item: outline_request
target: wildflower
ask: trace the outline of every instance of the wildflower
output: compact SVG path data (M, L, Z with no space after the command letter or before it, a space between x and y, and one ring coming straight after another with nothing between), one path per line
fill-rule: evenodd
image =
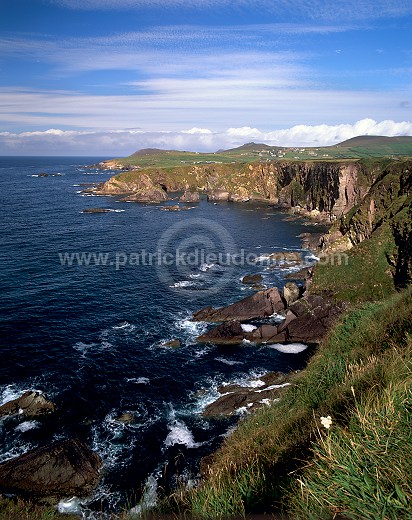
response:
M327 429L329 429L332 423L331 415L326 417L321 417L320 419L322 426L323 426Z

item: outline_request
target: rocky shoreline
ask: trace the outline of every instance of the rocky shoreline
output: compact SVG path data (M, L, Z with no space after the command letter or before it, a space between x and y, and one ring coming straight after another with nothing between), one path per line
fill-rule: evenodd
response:
M241 344L245 342L255 344L293 345L303 349L318 344L340 314L344 311L344 307L322 297L309 295L306 289L310 282L311 271L307 269L301 275L305 284L301 287L293 282L287 282L281 291L276 287L261 290L258 278L247 278L243 281L255 289L255 293L225 307L215 309L208 307L193 313L192 321L203 321L211 324L211 328L197 338L197 342L224 345ZM11 493L48 502L73 496L87 496L96 487L102 476L103 464L99 456L79 439L67 439L56 443L47 444L0 464L0 493ZM273 372L265 375L244 385L227 385L217 389L220 396L203 410L204 418L234 415L240 411L248 413L278 400L290 384L291 375ZM86 192L98 195L120 195L124 201L143 202L164 202L170 200L171 188L181 188L153 182L152 178L139 171L139 180L125 185L113 178L103 184L86 188ZM30 391L0 407L0 417L11 417L19 414L29 418L54 416L57 406L39 392ZM231 191L211 186L206 190L185 186L178 200L182 203L197 203L200 199L200 193L205 193L209 201L230 201L244 203L252 199L280 206L283 210L289 205L282 199L275 200L257 196L251 198L246 190ZM295 252L273 252L273 260L281 253L283 262L300 263ZM303 236L304 243L312 248L319 242L319 237ZM87 213L107 212L105 207L83 211ZM181 342L177 338L166 346L179 348ZM172 206L169 211L178 211L179 206ZM275 324L272 318L275 314L278 318Z
M214 326L197 338L197 342L224 345L232 345L245 343L262 344L299 345L302 350L315 345L322 339L333 322L344 309L342 305L335 304L323 298L308 295L306 288L310 281L311 270L304 270L302 275L305 281L302 287L293 282L287 282L280 292L277 286L259 291L259 280L252 275L245 278L244 283L255 284L256 292L225 307L217 309L207 307L193 313L192 320L206 322ZM9 493L43 502L50 503L73 496L87 497L97 485L102 477L103 463L98 454L94 452L80 439L70 438L56 443L46 444L0 464L0 493ZM242 385L228 385L218 388L219 397L204 409L203 416L207 418L233 415L241 412L250 413L281 398L282 393L290 384L291 375L274 372ZM50 420L56 413L58 407L39 391L27 391L19 397L0 406L0 418L7 420L15 415L29 419ZM302 260L299 252L272 252L273 259L298 265ZM178 338L164 346L179 348L181 343ZM277 318L277 323L272 322L274 314ZM298 272L294 278L301 277Z

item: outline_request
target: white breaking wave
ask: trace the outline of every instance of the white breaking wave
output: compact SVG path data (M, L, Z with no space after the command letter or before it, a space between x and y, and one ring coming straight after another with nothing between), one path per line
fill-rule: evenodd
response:
M17 426L15 428L16 431L25 432L39 427L40 425L40 423L34 420L30 421L25 421L21 423Z
M241 327L244 332L251 332L257 329L257 327L253 325L249 324L241 324Z
M297 354L302 352L308 348L308 345L307 345L300 343L293 343L289 344L280 344L266 345L270 348L272 348L280 352L284 353L293 354Z
M258 393L275 389L282 388L287 387L285 386L290 386L290 383L282 383L284 384L272 385L267 387L260 390L256 390L257 394Z
M145 385L150 384L150 379L146 377L140 377L138 378L126 378L127 383L128 382L131 382L137 384L143 384Z
M161 474L160 470L157 474L153 474L149 475L146 481L143 494L140 503L128 511L131 515L140 517L143 513L151 509L156 506L157 502L157 492L158 486L157 479Z
M128 321L123 321L125 322L122 322L118 325L114 325L112 328L112 329L117 330L125 329L131 331L135 329L135 326L129 323Z
M310 254L305 255L304 259L306 260L304 261L319 261L320 259L320 258L312 253L308 253Z
M242 362L233 360L229 360L225 358L221 357L218 357L214 360L221 362L230 366L236 365L239 364L245 364Z
M175 288L179 288L192 287L197 285L195 282L187 280L183 280L183 281L176 282L168 287Z
M213 268L216 264L212 263L204 263L200 265L199 270L203 272L205 272Z
M176 320L174 324L175 328L186 333L188 335L193 339L198 336L204 333L207 328L207 324L203 322L195 322L191 320L191 316L186 315L186 317Z
M57 508L59 513L66 514L81 514L82 511L80 498L75 497L73 497L67 500L61 500L58 504Z
M198 447L202 445L202 443L195 443L192 432L188 428L183 421L175 420L168 424L169 432L166 438L164 443L166 447L169 447L178 444L184 445L189 448L194 448Z

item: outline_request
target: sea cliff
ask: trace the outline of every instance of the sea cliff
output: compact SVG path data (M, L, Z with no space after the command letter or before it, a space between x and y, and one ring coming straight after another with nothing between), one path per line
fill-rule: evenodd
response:
M100 185L94 190L96 194L107 195L122 195L139 200L158 202L164 200L169 192L184 191L205 193L211 200L225 200L239 202L251 200L264 201L327 221L333 221L349 212L366 194L380 170L368 167L361 161L326 162L273 161L273 162L241 164L223 164L184 166L172 168L159 168L137 169L133 166ZM105 161L99 167L124 169L128 167L115 161Z

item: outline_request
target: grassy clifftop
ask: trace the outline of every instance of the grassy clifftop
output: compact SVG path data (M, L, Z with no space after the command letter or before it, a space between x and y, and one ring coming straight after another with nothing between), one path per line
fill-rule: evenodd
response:
M279 403L260 410L240 423L237 431L227 438L206 468L201 484L194 490L177 492L169 498L165 510L176 510L195 518L220 518L241 517L248 513L287 513L293 518L333 519L338 513L347 518L383 518L409 519L412 496L411 468L412 452L411 428L412 386L411 358L412 350L412 292L410 288L381 301L367 304L347 314L321 345L304 371L296 375L291 386Z

